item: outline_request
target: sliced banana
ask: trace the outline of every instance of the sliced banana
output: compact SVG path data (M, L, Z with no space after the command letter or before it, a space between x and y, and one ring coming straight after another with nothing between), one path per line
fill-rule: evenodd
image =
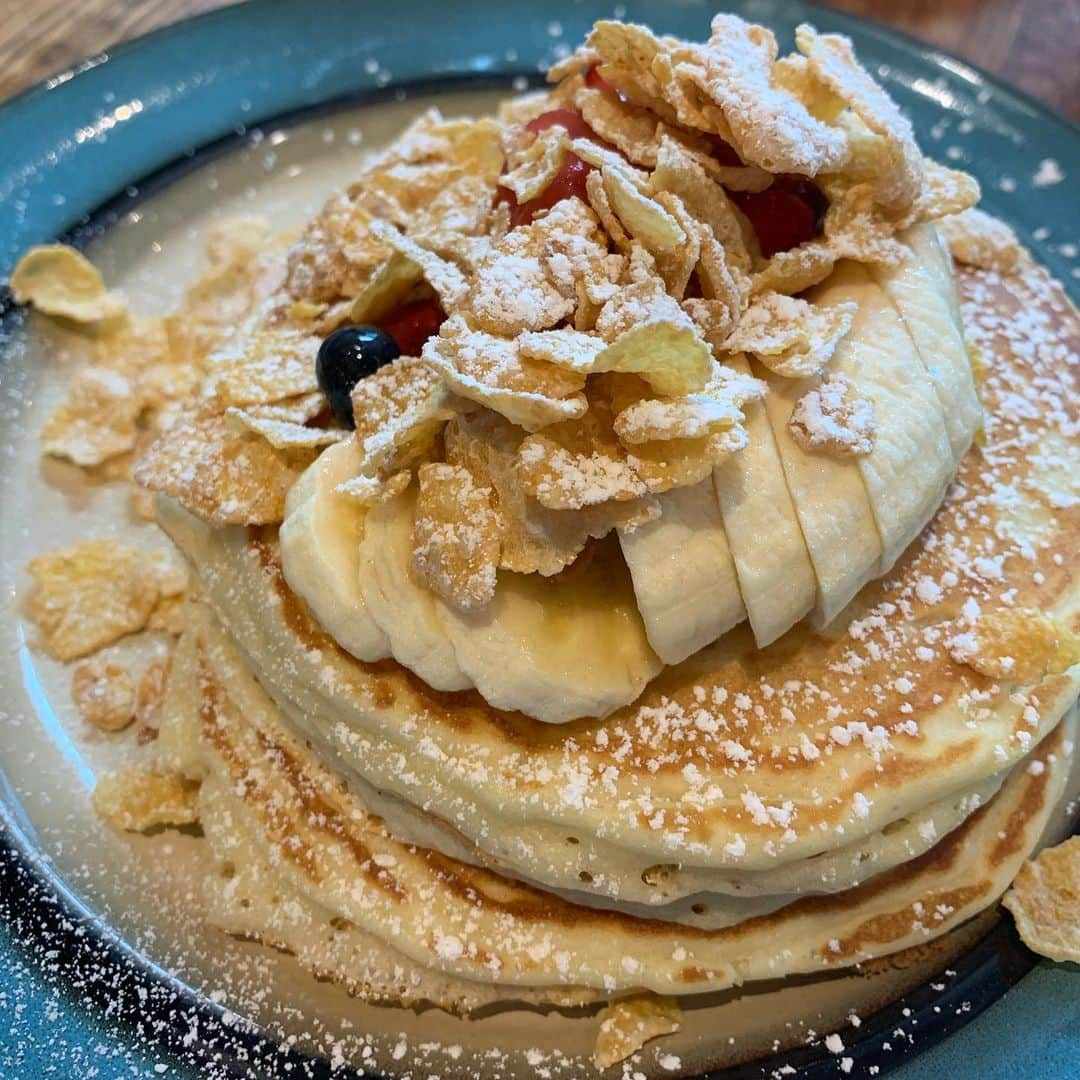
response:
M373 661L390 656L390 642L369 613L360 586L360 544L364 529L364 510L335 491L338 484L358 474L359 455L353 438L328 447L295 483L286 500L286 517L279 532L282 569L287 584L306 604L323 628L347 651L363 661Z
M483 610L465 613L441 602L437 610L455 649L458 662L490 705L509 711L519 711L547 723L565 723L581 717L603 716L636 699L648 682L663 666L649 644L626 568L614 538L610 538L559 575L550 578L506 572L500 573L494 600Z
M930 378L942 408L954 466L962 459L982 421L981 409L965 344L950 307L946 289L942 289L941 276L917 256L894 267L873 263L869 268L874 281L883 289L896 309L915 345L918 354Z
M818 383L816 379L789 379L774 375L755 363L752 374L769 382L764 404L783 466L788 491L796 511L817 580L817 595L812 617L817 625L827 625L842 611L863 585L876 576L881 562L882 544L861 470L854 460L845 460L826 453L806 451L790 434L787 423L798 400Z
M710 479L699 484L671 490L659 496L662 516L633 530L619 530L619 542L632 578L637 604L651 646L665 664L676 664L712 642L747 617L714 485Z
M438 615L439 599L412 577L412 528L417 489L412 485L402 494L373 506L367 513L360 551L359 584L367 610L386 636L394 659L414 672L430 686L440 691L454 691L472 688L473 682L458 665L454 651Z
M943 409L928 373L917 354L914 342L884 291L875 284L864 266L843 261L827 282L811 291L810 299L826 306L854 299L858 306L851 331L839 345L829 368L847 377L860 396L870 401L874 412L875 433L872 453L856 459L866 486L883 547L879 573L887 572L936 511L953 473L953 455L946 432Z
M927 269L938 286L941 296L945 299L957 329L963 337L963 323L954 274L954 263L946 242L933 224L924 223L912 227L898 237L914 251L918 259Z
M713 477L727 539L737 573L739 588L758 647L765 647L805 616L815 604L816 584L814 571L795 509L784 478L783 467L764 406L752 402L745 407L748 444L740 453L732 455L714 471ZM738 372L750 375L750 364L742 354L725 357L725 364Z

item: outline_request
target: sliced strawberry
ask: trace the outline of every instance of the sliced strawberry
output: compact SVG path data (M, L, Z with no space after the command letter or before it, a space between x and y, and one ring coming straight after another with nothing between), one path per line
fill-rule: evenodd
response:
M770 187L760 192L729 192L730 197L749 220L754 229L763 256L767 258L777 253L799 246L820 234L827 203L820 190L812 182L801 177L781 176L776 179Z
M426 299L412 302L404 305L377 322L378 327L393 338L403 356L419 356L422 348L428 339L437 333L446 315L437 299Z
M597 139L595 134L578 111L571 109L554 109L539 115L525 125L527 131L537 133L555 126L562 126L571 138L582 138Z
M537 212L550 208L564 199L576 196L584 200L586 196L586 179L592 167L572 152L567 152L562 167L546 188L537 197L519 204L511 190L500 186L496 194L495 204L505 203L509 206L511 228L530 223ZM598 142L597 137L577 111L568 109L555 109L540 115L525 125L527 130L535 133L557 126L563 127L571 138L587 138Z

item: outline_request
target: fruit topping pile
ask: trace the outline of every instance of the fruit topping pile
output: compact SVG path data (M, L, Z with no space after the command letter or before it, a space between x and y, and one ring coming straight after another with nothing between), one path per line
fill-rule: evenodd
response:
M747 356L772 378L808 378L819 373L853 324L851 304L820 310L803 295L844 260L897 265L910 256L899 234L918 222L963 218L979 197L974 180L921 156L906 118L856 61L847 39L799 27L795 52L782 58L770 31L719 14L705 43L676 42L629 23L599 22L579 50L550 71L551 89L508 101L496 118L447 120L430 110L381 153L294 238L274 237L265 223L246 221L224 227L210 240L208 269L177 314L157 319L132 318L80 256L39 248L11 280L17 298L98 328L98 355L48 426L49 451L90 467L134 451L136 479L217 525L280 523L289 487L327 444L353 439L358 469L337 491L362 512L417 481L429 519L415 525L425 551L413 566L419 579L454 604L476 607L476 581L492 582L496 569L553 576L571 565L593 540L658 517L660 494L697 483L748 443L744 412L766 393L766 382L747 374ZM816 418L835 397L852 434L845 452L867 453L874 435L867 411L838 391L807 401L797 415ZM474 545L468 559L442 540L453 534ZM469 498L434 498L451 485ZM466 561L468 589L451 570Z

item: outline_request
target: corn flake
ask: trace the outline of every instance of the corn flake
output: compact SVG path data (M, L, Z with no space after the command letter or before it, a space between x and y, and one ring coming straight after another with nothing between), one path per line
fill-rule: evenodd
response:
M453 311L462 303L468 290L468 285L464 276L457 266L423 247L402 233L392 225L384 221L373 220L370 227L372 234L390 248L408 259L420 269L425 279L438 296L445 311Z
M600 1016L600 1025L593 1053L593 1061L597 1069L604 1070L623 1061L638 1052L652 1039L679 1031L683 1012L674 999L647 993L618 1000L607 1005Z
M388 259L381 264L353 302L349 314L350 320L357 323L375 323L400 306L416 297L418 287L424 283L424 272L420 265L400 251L394 251Z
M617 371L641 374L659 394L676 396L698 391L704 387L711 371L712 358L708 346L701 338L692 320L667 293L663 282L659 277L645 276L621 289L602 309L597 319L596 330L610 345L596 357L594 372Z
M1080 963L1080 837L1073 836L1054 847L1043 850L1034 860L1027 861L1021 868L1003 902L1013 915L1021 938L1033 951L1054 961Z
M615 435L610 409L601 401L593 401L587 413L580 419L554 425L525 439L517 453L517 472L521 485L527 493L549 509L563 511L577 510L609 502L637 499L647 494L648 489L628 462L626 454Z
M132 721L135 712L136 690L134 682L126 669L114 663L100 660L91 660L78 665L74 671L72 681L72 697L81 719L103 730L113 732L120 731Z
M950 215L961 213L976 206L981 196L980 186L977 180L965 172L948 168L931 159L925 159L925 179L921 202L918 207L917 217L919 221L934 220Z
M823 281L829 276L840 257L828 242L811 241L798 247L777 253L770 258L762 270L754 274L751 284L751 293L756 294L775 292L790 295L800 293Z
M322 341L319 337L286 324L270 326L265 324L248 335L236 346L218 351L207 359L209 385L222 404L239 406L272 403L312 393L318 389L315 367L315 360Z
M631 447L645 443L678 439L701 439L737 427L745 419L741 407L748 402L761 399L766 391L765 384L751 376L716 365L710 381L702 391L680 398L657 399L644 396L626 403L617 393L613 399L618 409L613 428L624 444Z
M454 465L431 463L421 466L418 475L419 489L413 527L413 571L430 589L463 611L474 610L487 605L494 597L501 545L501 526L493 504L495 493L491 487L477 485L468 469Z
M125 831L145 831L158 826L177 826L191 824L198 820L198 784L175 772L130 768L101 776L91 795L96 812L113 828Z
M162 596L153 610L147 622L147 629L160 631L177 637L184 632L185 624L184 605L185 601L182 595Z
M32 559L27 568L35 582L28 601L28 615L41 632L45 649L54 658L67 661L84 656L145 627L160 594L158 565L153 558L133 548L107 540L88 540L67 549L48 552Z
M658 192L655 199L672 217L680 225L686 240L670 251L656 253L656 269L664 281L668 294L677 299L682 300L701 255L703 238L709 233L707 227L700 224L691 216L679 197L669 192Z
M523 358L516 341L470 329L462 316L452 316L442 326L439 336L428 340L422 355L457 394L494 410L528 431L534 431L556 422L583 415L587 405L581 392L585 377L547 363Z
M823 450L841 457L863 456L873 452L875 425L872 403L858 396L851 382L840 373L832 373L797 401L788 422L788 427L793 437L803 448L811 451Z
M923 162L910 123L886 92L857 62L849 38L835 34L820 34L809 25L803 24L796 29L796 45L807 58L809 72L848 107L868 129L882 140L874 177L875 201L889 212L900 214L914 206L922 194Z
M653 191L668 191L679 197L692 217L709 227L716 241L723 249L726 261L743 272L748 272L751 264L742 217L719 183L708 175L700 156L695 155L676 139L666 137L661 140L656 167L651 179Z
M305 426L289 421L255 414L235 407L229 407L224 414L237 431L253 433L263 438L274 448L285 450L322 447L340 441L349 435L348 430Z
M601 139L616 147L624 157L634 165L650 167L656 165L658 134L660 123L654 112L620 100L611 93L583 87L576 96L576 103L586 123Z
M224 416L193 413L183 417L158 437L137 462L133 475L137 483L175 498L190 512L214 525L241 524L248 525L277 523L283 519L286 493L313 457L309 450L279 451L259 436L237 432Z
M675 69L689 78L721 109L730 131L730 142L742 160L772 173L797 173L811 176L843 165L847 143L842 132L814 118L798 98L772 83L771 71L778 52L774 35L763 27L750 25L734 15L717 14L711 22L712 34L707 44L694 50L694 54Z
M527 360L546 362L569 371L587 375L593 371L596 358L606 347L605 341L597 335L568 328L554 330L522 333L516 341L521 356Z
M336 493L350 500L359 507L367 508L392 499L403 493L409 486L412 480L412 471L402 470L385 477L360 475L344 481L335 488Z
M553 576L572 563L591 537L598 540L620 524L630 526L658 517L659 507L651 501L621 502L568 513L548 509L527 494L518 476L517 456L523 441L523 433L497 414L483 412L469 416L462 416L448 426L446 433L447 460L468 469L478 484L490 486L495 491L495 506L502 526L500 568L521 573L539 573L543 576Z
M1048 675L1061 672L1080 660L1080 637L1053 616L1037 610L1020 608L1002 608L979 615L970 634L962 635L953 645L952 656L987 677L1023 684L1035 683Z
M817 374L831 359L838 344L850 330L857 307L853 301L824 307L778 293L768 293L758 297L743 315L735 330L722 346L729 352L751 352L769 370L787 378L804 378Z
M271 403L247 406L244 411L251 416L263 419L279 420L301 425L306 424L328 409L327 399L321 391L314 391Z
M143 728L157 728L164 700L172 664L172 653L154 656L145 669L138 685L135 709L135 717Z
M562 168L566 157L568 140L564 129L554 126L540 131L529 145L510 157L508 162L509 170L500 177L499 185L512 191L520 204L537 197L546 189Z
M1014 232L1003 222L974 207L943 218L936 223L953 257L961 263L1006 274L1014 270L1021 257L1022 249Z
M94 466L134 448L137 438L136 421L142 408L130 382L117 372L97 367L87 367L79 371L70 384L67 401L52 411L45 423L42 435L44 453L65 458L81 466Z
M391 364L385 365L373 375L359 381L351 394L356 426L355 437L361 452L360 474L364 476L383 478L412 466L426 457L446 421L454 415L447 386L430 366L413 358L398 358ZM359 485L352 497L360 497Z
M655 199L643 193L633 181L625 166L604 165L601 174L609 203L628 234L653 254L673 252L679 245L686 243L687 238L677 219Z
M670 123L676 119L675 109L665 99L665 88L656 74L657 62L662 60L668 51L668 44L656 38L645 26L604 20L596 22L586 41L587 55L595 56L600 62L599 75L637 104L647 108Z
M32 247L21 258L11 274L9 284L15 303L29 304L46 315L62 317L81 324L94 325L123 318L126 314L126 302L118 295L107 291L100 272L78 251L65 245L53 244Z
M632 249L633 245L629 235L614 212L601 173L594 170L586 176L586 191L590 206L599 220L605 232L619 251L629 253Z
M743 450L748 444L747 432L740 426L735 426L701 438L666 438L638 443L628 448L628 461L651 494L660 494L671 489L696 484L710 476L713 470L733 454Z

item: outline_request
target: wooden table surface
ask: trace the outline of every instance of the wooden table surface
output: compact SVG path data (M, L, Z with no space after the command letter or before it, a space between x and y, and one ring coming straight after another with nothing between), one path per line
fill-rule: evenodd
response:
M826 5L878 20L953 51L1005 79L1080 122L1080 0L837 0ZM117 42L187 16L222 5L223 0L0 0L0 101L42 77Z

